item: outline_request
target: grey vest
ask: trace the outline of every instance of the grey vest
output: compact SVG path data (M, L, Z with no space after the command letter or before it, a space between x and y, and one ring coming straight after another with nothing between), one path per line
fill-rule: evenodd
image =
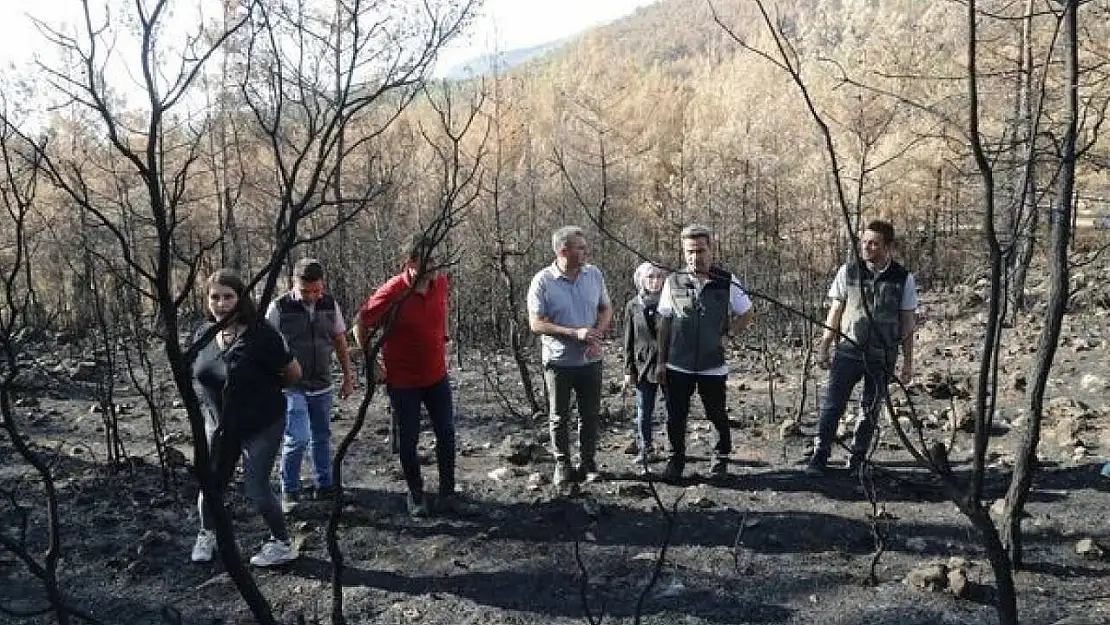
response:
M709 278L699 292L694 276L687 272L675 272L668 277L669 288L674 309L670 324L670 337L667 364L690 371L698 371L725 366L725 354L722 338L727 335L730 312L731 273L713 266L709 271Z
M280 330L287 342L291 351L296 357L302 367L302 377L292 387L309 392L325 390L332 385L332 358L334 347L331 329L337 326L335 299L326 294L317 301L311 314L301 301L293 298L290 293L285 293L276 303L279 312Z
M844 312L841 318L840 331L857 345L842 340L838 345L838 350L851 357L892 364L896 358L902 335L899 319L908 271L894 260L883 273L877 276L861 261L849 263L846 268L847 284L847 297Z

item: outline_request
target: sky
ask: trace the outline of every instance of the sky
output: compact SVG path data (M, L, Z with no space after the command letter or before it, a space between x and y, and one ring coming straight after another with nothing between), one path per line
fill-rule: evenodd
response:
M490 53L528 47L564 38L595 26L610 22L633 12L636 8L652 4L659 0L486 0L475 21L459 41L444 50L436 73L444 72L465 61ZM0 64L27 62L34 51L43 47L41 37L27 17L28 12L49 23L74 18L80 13L78 0L0 0L0 60Z
M593 27L613 21L631 13L640 7L653 4L659 0L486 0L467 36L443 50L437 72L445 71L473 58L496 52L528 47L561 39Z

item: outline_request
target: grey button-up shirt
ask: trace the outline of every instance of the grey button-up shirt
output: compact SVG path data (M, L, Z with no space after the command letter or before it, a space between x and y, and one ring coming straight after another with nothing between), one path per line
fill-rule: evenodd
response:
M571 281L559 267L554 263L535 274L530 284L527 295L527 307L529 314L539 315L558 325L566 327L592 327L597 323L599 307L612 306L602 272L596 266L587 264L581 267L575 280ZM601 356L590 359L585 358L585 344L575 340L545 335L541 335L542 359L545 365L570 366L581 366L599 360Z

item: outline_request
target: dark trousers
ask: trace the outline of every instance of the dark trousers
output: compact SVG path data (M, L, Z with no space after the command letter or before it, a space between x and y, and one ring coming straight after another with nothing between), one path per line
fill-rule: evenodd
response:
M235 468L241 456L243 461L244 491L269 528L272 536L279 540L288 540L288 534L280 504L270 482L270 476L280 448L285 419L279 419L261 431L241 441L226 435L212 418L206 418L206 431L212 467L222 490L233 480ZM214 521L208 504L202 492L197 495L202 529L214 531Z
M731 433L726 411L726 376L700 375L685 373L669 369L666 373L667 383L665 398L667 409L667 432L670 445L672 459L680 463L685 462L686 452L685 438L691 399L695 388L698 392L707 418L715 428L717 437L714 447L715 456L719 459L726 459L731 452Z
M878 416L887 395L887 385L893 370L894 360L893 356L885 363L855 358L836 351L830 365L828 382L821 404L817 438L815 448L815 457L822 461L827 460L839 423L855 386L862 380L864 384L860 401L860 418L852 441L851 454L857 459L865 457L870 446Z
M426 407L436 440L436 453L439 476L439 494L444 495L453 493L455 489L455 475L456 443L452 397L449 378L444 377L441 381L430 386L417 388L398 388L387 385L387 392L398 422L399 454L403 473L410 493L418 496L423 494L423 483L417 451L420 429L421 405Z
M577 400L579 416L578 429L580 462L588 464L594 462L598 441L602 370L601 361L575 367L545 366L544 373L549 405L549 427L553 454L557 463L568 463L570 437L569 432L571 396L572 391Z

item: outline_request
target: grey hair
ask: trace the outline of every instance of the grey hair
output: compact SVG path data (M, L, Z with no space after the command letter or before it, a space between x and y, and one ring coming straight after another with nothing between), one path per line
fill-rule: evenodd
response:
M552 246L553 250L556 254L565 249L570 238L577 236L585 238L585 233L581 227L572 225L568 225L560 228L553 232L552 237Z
M709 227L699 224L691 224L681 229L680 238L684 240L687 239L704 238L708 241L712 241L712 231Z

